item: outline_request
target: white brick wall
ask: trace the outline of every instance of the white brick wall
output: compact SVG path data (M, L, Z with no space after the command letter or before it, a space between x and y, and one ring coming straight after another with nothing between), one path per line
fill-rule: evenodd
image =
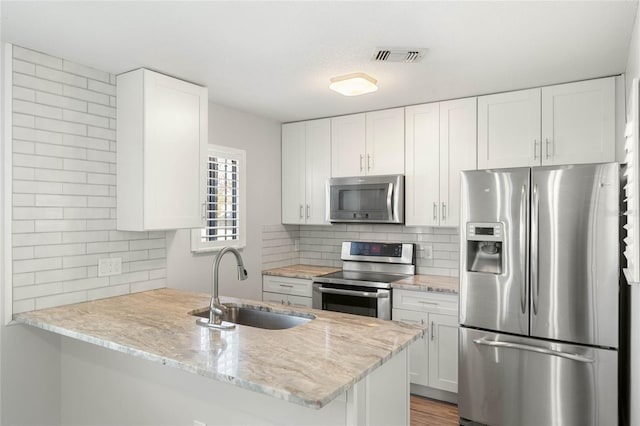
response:
M300 240L300 226L294 225L284 225L279 224L263 226L262 231L262 266L263 270L277 268L291 265L299 263L299 257L300 253L294 250L294 246L295 240Z
M164 232L121 232L115 230L116 184L116 142L115 75L28 49L13 46L13 205L12 214L13 276L13 305L14 313L166 287L166 241ZM122 276L97 277L98 259L107 257L122 257Z
M433 259L424 259L424 251L419 250L417 254L417 274L424 274L454 276L459 276L459 233L458 228L407 227L399 225L363 224L333 224L335 225L317 226L304 225L298 226L284 225L263 226L263 269L275 268L299 263L304 264L339 267L343 264L340 258L341 242L349 240L417 243L420 248L428 245L432 247ZM295 252L293 246L295 238L300 240L300 252Z

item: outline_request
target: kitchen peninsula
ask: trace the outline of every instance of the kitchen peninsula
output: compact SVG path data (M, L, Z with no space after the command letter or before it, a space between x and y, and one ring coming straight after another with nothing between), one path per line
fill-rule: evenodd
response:
M325 311L296 308L296 312L317 318L300 326L283 330L268 330L238 325L231 331L217 331L197 326L193 314L208 306L210 295L167 289L162 289L130 295L18 314L15 321L66 336L61 342L63 385L74 400L63 405L69 407L65 417L73 424L292 424L408 424L409 388L407 368L407 346L423 334L421 327ZM223 301L262 307L261 309L286 312L280 305L223 298ZM137 398L143 392L146 398Z

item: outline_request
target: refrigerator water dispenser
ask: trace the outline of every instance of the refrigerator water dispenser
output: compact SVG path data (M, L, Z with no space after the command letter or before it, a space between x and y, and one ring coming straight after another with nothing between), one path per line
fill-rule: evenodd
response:
M504 225L501 223L467 223L466 235L467 245L467 271L495 274L501 274L503 270L503 259Z

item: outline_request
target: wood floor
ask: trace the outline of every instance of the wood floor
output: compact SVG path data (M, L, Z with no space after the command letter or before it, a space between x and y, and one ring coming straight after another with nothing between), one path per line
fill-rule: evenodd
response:
M457 406L449 403L434 400L413 395L411 395L410 406L410 426L458 426L458 411Z

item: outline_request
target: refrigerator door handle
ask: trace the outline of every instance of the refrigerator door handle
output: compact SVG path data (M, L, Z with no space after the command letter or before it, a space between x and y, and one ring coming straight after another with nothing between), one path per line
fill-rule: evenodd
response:
M592 363L595 361L588 357L576 354L557 351L549 349L516 343L499 341L490 341L482 339L474 339L473 341L475 344L492 347L499 348L515 349L539 353L547 355L555 356L579 362L588 363Z
M528 259L528 250L527 231L526 227L527 223L527 213L528 203L527 197L528 193L526 184L522 186L521 203L520 232L520 245L521 243L520 252L522 253L526 253L525 259ZM529 264L525 260L525 276L523 281L522 279L521 300L521 310L524 315L526 312L526 301L527 283L529 279Z
M538 242L539 234L539 198L537 185L533 184L532 201L531 224L531 252L530 256L531 262L530 268L531 270L530 275L532 303L533 307L533 314L537 316L538 310L538 297L539 293L538 272L538 248L539 240Z

